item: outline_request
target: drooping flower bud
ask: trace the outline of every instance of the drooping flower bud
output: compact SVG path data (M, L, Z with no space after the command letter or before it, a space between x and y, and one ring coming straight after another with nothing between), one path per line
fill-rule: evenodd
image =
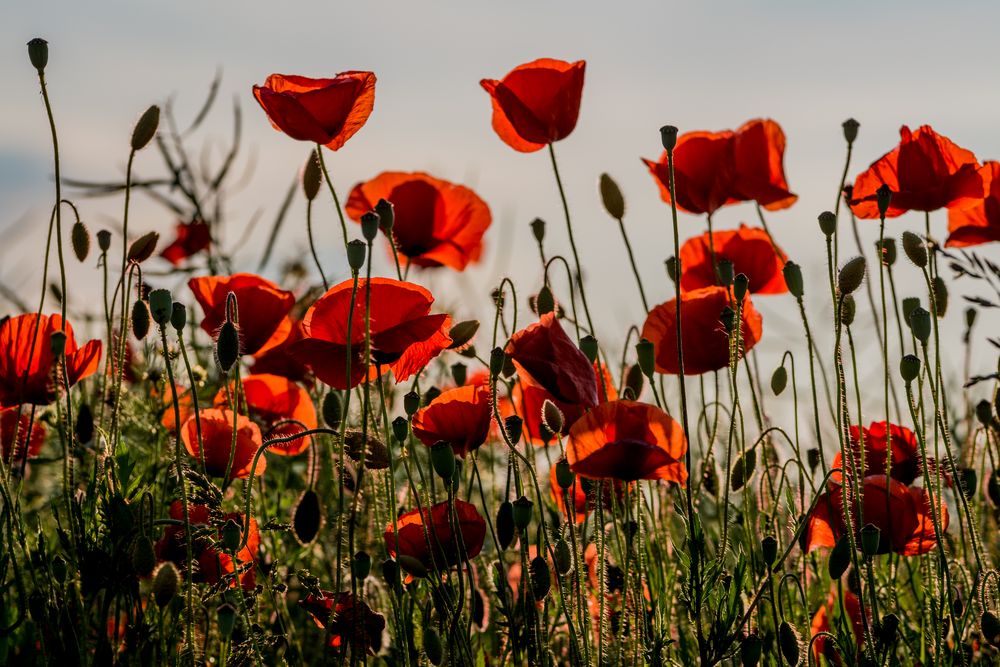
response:
M535 218L530 224L531 230L536 242L541 243L543 242L545 235L545 230L546 224L541 218Z
M611 217L619 220L623 218L625 213L625 204L623 195L618 185L611 176L606 173L602 173L600 177L599 188L603 205Z
M150 314L145 302L140 299L134 302L131 312L131 322L132 332L137 340L143 340L149 332L150 324Z
M877 553L880 541L880 529L873 524L869 523L862 527L861 532L861 544L862 552L868 556L872 556Z
M564 417L562 411L550 399L544 399L542 407L542 423L554 434L558 434L562 432L564 425Z
M311 545L316 538L323 523L323 512L319 496L314 489L306 489L299 497L292 511L292 527L294 536L301 546Z
M496 519L497 537L501 549L504 550L510 546L513 541L515 534L515 527L513 509L513 505L510 501L506 500L499 505Z
M850 543L848 537L844 536L837 541L830 553L828 564L828 572L832 580L839 580L849 567L851 562L851 556Z
M774 536L768 535L763 538L761 542L762 555L764 562L768 567L772 566L777 558L778 543Z
M436 474L444 480L447 481L451 479L455 471L455 454L450 444L445 441L439 441L431 447L430 454L432 466Z
M526 530L531 521L533 510L533 502L523 495L513 502L513 514L514 526L522 533Z
M779 626L778 631L778 642L781 653L788 665L795 666L799 664L800 642L799 636L795 628L786 621L782 621Z
M530 561L529 569L533 595L536 601L544 600L551 588L551 574L546 559L541 556L537 556Z
M224 373L228 373L235 364L239 358L240 342L238 329L233 321L227 319L220 328L216 342L216 359L220 368Z
M866 262L864 257L859 256L848 261L841 269L838 275L838 288L841 295L845 295L853 293L861 284L865 276L866 268Z
M555 300L551 290L548 285L544 285L540 290L535 299L535 304L534 311L540 316L555 311Z
M932 282L932 288L934 299L933 307L935 314L938 318L944 318L948 305L948 290L944 279L940 276L935 276Z
M787 384L788 375L784 366L780 365L775 370L772 375L770 383L772 391L776 396L780 395L784 390Z
M303 168L302 175L302 185L305 196L308 201L314 200L321 188L323 176L317 151L314 148L310 153Z
M144 148L154 137L158 127L160 115L160 108L156 105L152 105L145 111L135 125L131 138L131 150L138 151Z
M783 276L790 293L797 299L803 298L804 290L803 278L800 266L791 261L787 261L783 268Z
M170 321L174 329L178 332L182 332L186 326L187 320L187 311L185 306L178 302L173 302Z
M599 354L599 347L597 339L594 336L587 334L580 339L579 346L581 350L592 364L596 362Z
M236 609L228 603L222 603L216 610L219 633L223 638L228 639L232 634L235 626L236 616Z
M918 235L909 231L904 231L902 235L902 243L904 251L913 264L920 268L926 267L928 260L926 245L923 239Z
M90 252L90 234L85 224L80 221L76 221L72 227L71 232L71 244L75 255L80 262L84 262Z
M510 415L504 419L504 423L503 427L506 434L512 445L517 445L523 434L523 419L517 415Z
M733 280L734 295L736 303L742 303L742 302L748 291L749 287L749 279L746 274L740 272Z
M643 338L636 345L636 351L638 364L643 374L648 378L652 378L655 368L655 348L653 343L647 339Z

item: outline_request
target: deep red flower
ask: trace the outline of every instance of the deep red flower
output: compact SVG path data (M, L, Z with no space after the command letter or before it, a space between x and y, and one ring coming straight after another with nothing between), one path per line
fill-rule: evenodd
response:
M241 353L253 355L263 352L281 343L290 334L291 322L287 317L296 300L291 292L283 290L273 283L257 275L246 273L238 273L230 276L218 276L198 277L189 280L188 285L205 313L200 327L214 337L225 320L228 294L232 292L236 298L238 313L238 325L241 342Z
M488 439L492 418L492 411L489 386L479 385L467 385L443 392L428 405L415 413L412 420L412 428L415 436L428 447L439 441L447 441L456 454L464 458L466 454L482 445Z
M264 428L269 439L289 436L303 431L317 428L318 422L315 407L307 391L300 386L284 377L266 374L256 374L247 377L241 382L250 417ZM295 456L308 449L311 440L308 436L270 446L268 451L280 455ZM214 408L229 408L230 394L223 386L215 396Z
M216 585L224 575L234 574L238 567L241 587L245 590L254 590L256 582L254 565L260 542L258 524L251 516L246 546L236 553L236 563L231 556L215 546L207 537L196 536L192 545L194 557L199 567L193 574L193 581ZM161 562L170 561L183 569L187 556L186 540L184 526L171 525L166 528L163 537L154 544L157 560ZM221 526L228 520L233 520L243 528L246 524L245 514L229 513L213 522L208 506L191 504L188 513L194 535L204 526L215 525L217 540L221 538ZM169 509L169 518L184 522L184 510L182 501L173 501Z
M0 408L23 404L46 405L56 399L62 384L61 380L57 385L53 366L54 360L50 343L52 334L61 330L62 318L58 315L40 315L33 313L11 317L0 323ZM92 340L78 348L70 322L65 322L65 351L67 379L70 386L98 371L102 348L101 340Z
M538 386L544 389L559 401L590 407L598 404L598 389L593 366L586 356L566 334L554 313L550 312L542 316L539 321L515 333L511 338L506 349L522 379L526 376Z
M825 604L818 609L812 619L810 635L813 637L822 632L827 632L837 635L837 631L831 622L839 613L839 609L843 609L853 634L855 647L859 648L863 645L864 637L864 624L860 602L856 595L849 590L843 589L842 607L838 598L837 588L833 587L826 600ZM813 643L813 651L817 665L822 664L821 655L829 664L838 666L844 664L835 644L824 636L816 639Z
M384 172L371 180L356 185L351 192L345 207L346 214L357 222L382 199L391 202L394 210L392 234L400 261L424 267L446 266L458 270L479 259L483 248L482 237L492 221L489 206L469 188L436 178L424 173Z
M373 72L359 71L348 71L337 74L333 79L315 79L301 76L273 74L268 77L263 86L253 86L253 93L274 127L292 138L324 145L332 150L339 150L365 123L373 110L376 78Z
M930 496L925 489L906 485L894 479L886 480L886 475L867 476L862 483L862 512L860 517L856 501L852 509L853 520L859 540L862 526L870 523L881 529L878 554L893 552L907 556L920 555L928 552L936 546L934 526L931 514ZM843 514L843 486L836 485L822 494L809 517L804 540L807 552L819 547L832 547L847 532ZM946 531L949 521L947 505L940 506L941 530Z
M278 375L294 381L302 382L310 387L315 383L308 366L297 360L291 353L291 346L304 337L304 330L301 320L289 317L290 325L288 336L276 345L270 346L266 349L254 355L254 362L250 369L250 374L267 374Z
M633 401L619 400L599 405L588 412L571 426L565 455L573 472L592 479L615 479L628 482L644 479L659 479L685 484L688 474L682 459L687 449L687 443L680 425L664 412L655 406Z
M384 615L375 612L362 600L357 600L351 592L336 593L323 590L320 596L310 594L297 603L310 614L318 627L325 629L330 636L329 646L340 647L345 641L353 648L359 648L373 655L381 650L383 639L382 635L386 625Z
M175 228L175 240L162 250L160 255L175 266L182 264L184 260L209 247L211 240L211 233L208 223L198 220L187 223L178 223Z
M229 410L204 409L199 413L205 465L207 473L216 477L225 477L229 464L233 438L234 413ZM229 479L237 478L242 479L247 478L250 474L254 456L263 443L261 433L257 425L244 415L236 415L236 442ZM201 461L197 431L198 423L193 415L182 425L181 438L189 454L196 460ZM257 462L255 476L262 474L266 468L266 458L262 453Z
M379 367L384 372L391 369L397 381L403 381L422 368L450 344L450 317L443 314L428 314L434 297L427 290L415 284L384 278L374 278L369 282L361 278L354 300L350 332L348 326L352 295L352 281L348 280L331 288L310 307L303 320L305 338L291 346L290 351L294 358L309 365L319 379L334 388L343 389L354 387L367 377L374 378ZM371 369L365 368L364 357L366 293L370 290ZM347 341L351 344L350 377L346 371Z
M961 208L951 208L948 213L949 233L945 245L949 247L964 247L1000 241L1000 161L986 161L980 170L985 186L985 196L972 204Z
M744 201L755 201L767 210L777 210L789 207L797 200L797 196L789 191L783 167L785 136L779 125L771 119L750 120L735 131L708 132L700 131L686 133L680 136L674 149L674 180L678 208L696 214L711 214L723 206ZM657 162L643 159L659 187L662 199L670 204L669 169L666 151Z
M685 291L717 285L716 269L713 265L713 248L716 266L723 259L730 261L733 265L734 274L744 273L749 280L749 292L761 294L775 294L788 292L783 275L783 268L787 258L783 252L771 243L771 239L764 229L750 227L742 224L738 230L717 231L689 239L682 246L679 254L682 272L681 277L681 288Z
M727 367L729 360L729 338L720 319L721 312L730 304L730 293L724 287L707 287L682 293L682 343L685 375L695 375ZM676 298L652 308L642 328L642 337L652 342L655 348L655 365L658 372L672 374L679 373L676 332ZM760 340L762 333L762 318L746 295L741 309L742 319L742 354L746 353Z
M33 458L37 456L44 442L46 431L45 426L37 420L32 423L30 409L22 409L18 407L0 408L0 449L5 463L9 464L13 461L20 461L25 455L25 445L27 441L27 458ZM15 448L15 433L18 442Z
M501 80L484 79L479 83L491 96L493 107L493 129L502 140L516 150L523 152L537 151L549 144L567 137L575 128L579 113L586 64L583 60L572 63L559 60L544 58L516 67Z
M563 427L561 435L567 434L571 425L592 406L588 404L561 400L536 383L528 376L522 376L513 386L510 399L499 402L498 407L502 416L517 414L523 421L523 432L525 439L537 446L545 446L555 441L555 436L543 425L542 414L544 403L548 399L563 413ZM602 365L603 375L598 375L596 362L594 366L595 380L597 382L599 402L605 400L614 400L618 398L610 373Z
M861 442L863 433L865 462L864 475L885 475L887 459L891 448L890 477L906 485L912 484L916 478L923 474L918 442L914 433L907 428L894 424L890 424L890 438L886 437L885 421L877 421L870 424L868 428L860 428L856 424L850 427L850 443L855 464L861 466ZM832 464L833 468L845 468L841 455L838 451ZM839 484L841 480L841 473L835 471L831 476L831 484ZM937 468L936 461L930 460L932 468ZM950 485L950 476L944 475L945 481Z
M389 523L384 534L384 543L390 555L400 560L400 565L413 576L424 576L424 571L443 570L477 556L482 548L486 532L486 523L473 504L455 499L455 518L458 529L457 535L453 528L450 504L446 501L421 510L412 510L401 515L396 522L398 534ZM397 534L399 544L397 552Z
M893 191L886 218L896 217L910 210L925 211L968 205L984 197L985 191L982 176L978 173L980 166L974 154L958 146L945 136L937 134L929 125L923 125L913 132L905 125L900 130L901 141L898 146L877 160L856 178L850 203L852 209L859 218L879 218L876 191L885 184Z

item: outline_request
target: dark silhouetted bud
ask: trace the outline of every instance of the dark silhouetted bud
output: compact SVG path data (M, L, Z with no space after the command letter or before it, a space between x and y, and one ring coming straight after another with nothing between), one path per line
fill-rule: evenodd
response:
M570 547L566 540L560 537L556 542L554 549L554 560L556 569L559 574L564 575L569 572L572 566L572 555Z
M866 263L864 258L859 256L848 261L840 270L838 277L838 288L841 295L845 295L853 293L861 284L865 276L866 268Z
M165 289L157 289L151 291L148 296L149 313L154 321L160 326L165 326L170 320L173 313L173 301L170 292ZM133 316L135 315L133 308Z
M226 320L220 328L216 342L216 359L220 368L224 373L228 373L235 364L239 358L240 343L239 334L236 326L231 320Z
M504 419L504 431L512 444L515 445L519 442L523 432L523 420L518 415L510 415Z
M677 127L670 125L665 125L660 128L661 142L665 150L671 153L676 145L679 131Z
M785 367L782 365L777 367L773 373L770 382L772 391L776 396L781 394L784 390L786 388L788 376Z
M731 487L733 491L737 491L743 487L751 478L755 469L756 463L756 456L755 449L751 448L744 453L734 462L730 477Z
M740 273L734 278L733 283L734 295L736 303L742 303L743 299L747 294L749 286L749 280L745 273Z
M993 419L992 405L986 400L981 400L976 406L975 413L981 425L988 428L992 425Z
M603 204L610 216L616 219L623 219L625 212L625 203L623 195L618 185L611 176L606 173L602 173L600 177L599 188Z
M913 264L920 268L926 267L928 260L927 250L925 242L920 236L912 232L904 231L902 235L902 243L904 252Z
M457 362L451 365L450 369L453 381L455 382L456 386L460 387L465 385L467 378L467 368L465 364L461 362Z
M555 300L550 288L546 285L541 288L535 300L535 312L540 316L555 311Z
M1000 619L992 612L987 610L981 616L980 623L984 638L995 647L1000 647Z
M733 284L734 278L734 268L732 262L726 258L722 258L717 261L716 267L718 275L719 284L725 286Z
M156 248L158 241L160 235L156 232L149 232L139 238L131 244L127 253L127 260L139 264L151 257Z
M415 392L411 391L406 393L403 398L404 400L404 410L409 417L415 414L420 407L420 396Z
M638 364L643 374L648 378L652 378L655 368L655 352L654 343L644 338L636 344L636 351Z
M959 487L961 491L967 500L971 500L975 495L977 488L978 477L975 469L963 467L958 469Z
M133 131L131 139L131 147L133 151L138 151L144 148L154 137L158 127L160 115L160 108L156 105L152 105L144 112L136 124Z
M364 266L367 254L367 246L363 241L356 239L348 242L346 252L349 267L355 272L359 271Z
M665 260L665 265L667 274L671 281L676 282L678 274L678 261L676 256L672 256Z
M72 227L71 232L71 244L75 255L80 262L83 262L88 256L90 249L90 234L86 226L81 221L76 221Z
M434 470L439 477L446 481L451 479L455 471L455 455L453 450L449 443L445 441L439 441L431 447L430 456Z
M768 535L762 539L761 546L764 563L769 567L773 565L777 557L778 542L773 536Z
M633 396L633 400L637 400L642 392L644 383L642 369L637 363L628 368L625 379L625 389L631 390Z
M473 339L480 326L479 320L468 320L457 323L450 328L449 335L451 342L447 349L457 349L466 345Z
M324 396L321 406L321 413L324 421L329 428L336 430L339 428L341 422L343 409L340 394L336 390L332 390Z
M823 211L818 217L818 222L821 230L825 236L830 237L836 232L837 222L836 216L831 211Z
M409 431L409 424L406 418L400 416L394 419L392 423L392 427L393 435L397 441L402 444L408 439Z
M426 626L423 631L423 648L429 662L436 667L442 664L444 657L442 644L440 636L437 630L430 626Z
M911 354L907 354L900 360L900 374L904 381L908 383L911 382L917 378L920 372L921 362L919 358Z
M843 296L841 303L841 321L844 326L852 326L856 313L856 302L852 295L848 295Z
M56 360L62 357L65 351L67 336L63 331L54 331L50 337L50 348L52 355Z
M513 502L513 518L515 527L522 533L525 531L530 523L533 511L533 502L523 495Z
M860 532L861 540L861 548L863 553L868 556L872 556L877 553L880 541L880 529L873 524L869 523L862 527Z
M800 641L799 636L796 630L786 621L782 621L779 626L778 631L778 642L781 653L787 664L793 667L799 665Z
M760 638L757 634L752 632L745 637L741 643L740 650L741 667L756 667L759 663L762 654L763 644Z
M990 475L987 481L987 494L994 506L1000 508L1000 470L993 470Z
M293 509L292 516L292 524L293 532L298 542L303 546L311 544L316 538L323 524L323 512L319 496L313 489L306 489L299 497Z
M570 468L568 461L566 459L562 459L556 463L556 477L558 485L563 489L568 491L571 490L575 481L576 477Z
M965 317L966 329L971 330L976 322L977 314L977 310L972 307L968 307L964 313Z
M374 210L379 218L379 224L380 228L386 235L390 234L394 226L394 208L391 202L381 198L376 204Z
M130 553L130 560L135 572L144 577L151 574L156 566L157 560L152 540L147 536L141 535L133 541Z
M917 306L911 313L909 317L909 323L911 331L920 343L926 343L930 337L932 329L931 322L930 313L922 308Z
M218 626L220 635L227 639L231 636L235 625L236 617L236 608L227 603L223 603L216 609Z
M352 575L357 581L362 581L368 577L371 569L371 557L366 551L359 551L354 555L351 567Z
M400 569L398 564L395 560L387 559L382 562L381 569L383 578L389 587L396 591L401 582L400 575Z
M162 609L166 607L173 599L177 594L180 584L180 577L176 567L171 561L166 561L159 566L154 575L152 585L153 596L158 606Z
M502 550L507 549L513 541L515 533L515 527L513 509L513 504L509 501L505 500L499 506L496 518L497 539Z
M888 185L883 184L876 190L876 200L881 219L884 218L891 202L893 194Z
M94 433L94 425L93 412L87 403L81 403L78 412L77 418L74 426L76 438L79 443L88 443L93 439Z
M376 238L379 230L379 217L373 210L362 214L360 223L363 237L370 242Z
M101 251L105 252L109 250L111 242L111 233L107 230L103 230L98 231L96 235L98 241L98 245Z
M317 196L322 184L323 175L317 151L313 149L310 153L305 163L302 173L302 184L304 193L307 200L312 201Z
M908 322L911 314L916 308L920 306L920 300L916 297L904 297L901 303L902 314L904 321Z
M222 529L222 546L227 553L233 553L239 550L242 538L242 528L234 519L227 520Z
M597 339L588 333L579 340L579 347L591 363L595 363L597 360L599 352L599 347Z
M132 332L136 339L143 340L149 332L150 324L150 314L145 302L141 300L134 301L131 313L131 324Z
M783 268L783 274L785 281L790 293L797 299L801 298L804 293L804 287L801 269L795 262L787 261Z
M491 375L495 377L499 375L503 370L506 360L506 356L502 348L496 347L491 351L489 363Z
M888 613L882 617L880 626L876 629L878 640L883 647L889 647L895 641L900 623L898 616L893 613Z
M529 567L531 578L532 592L536 601L544 599L550 590L551 586L551 574L545 558L541 556L537 556L531 560Z
M852 118L849 118L842 123L842 126L845 140L849 144L853 144L857 137L860 124L858 121Z
M535 218L530 224L533 236L538 243L542 243L545 236L545 222L539 218Z
M807 451L807 462L811 472L815 472L816 468L820 465L821 459L821 454L819 448L809 448Z
M48 43L45 39L39 38L34 38L27 43L29 59L33 67L41 73L47 65L48 59Z
M187 322L187 311L185 306L178 302L173 302L172 307L170 321L173 328L178 332L183 332Z
M544 399L542 407L542 423L554 434L558 434L562 432L564 425L564 417L562 411L550 399Z
M895 239L891 237L886 237L880 241L876 241L876 250L881 259L882 263L886 266L893 266L897 258L897 248Z
M946 284L941 276L934 276L932 283L932 289L934 297L934 302L933 306L935 314L938 318L943 318L946 313L948 305L948 292Z

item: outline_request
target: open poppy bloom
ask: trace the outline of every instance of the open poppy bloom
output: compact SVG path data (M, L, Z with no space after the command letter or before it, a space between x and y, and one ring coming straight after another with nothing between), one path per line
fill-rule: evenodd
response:
M503 141L519 152L533 152L568 136L576 126L579 113L586 64L583 60L572 63L559 60L544 58L518 66L501 80L484 79L479 83L491 95L493 108L492 126L494 130Z
M554 313L550 312L542 316L539 321L515 333L507 345L506 352L511 358L521 378L525 377L560 401L590 407L598 404L598 389L593 365L579 348L566 334Z
M367 378L374 379L379 371L392 370L397 382L405 380L422 368L449 345L450 316L429 313L433 298L429 291L415 284L385 278L359 279L357 293L354 297L350 333L347 322L352 311L352 279L331 288L310 307L303 320L304 338L291 346L290 351L294 358L308 365L320 380L337 389L352 388ZM370 307L371 369L365 367L364 343L365 339L365 305L369 288L371 292ZM348 343L350 343L350 373L347 368Z
M841 608L838 598L837 589L835 585L831 590L824 605L819 608L813 617L811 623L811 637L825 631L838 636L836 628L832 622ZM849 590L843 589L843 611L846 615L846 619L840 618L841 622L847 621L853 634L854 646L859 649L863 644L864 638L864 624L860 602L857 596ZM821 657L826 659L829 664L838 666L844 664L843 659L834 643L828 640L825 636L821 636L812 643L816 664L822 664Z
M268 439L285 437L317 428L318 424L316 411L308 392L294 382L280 376L265 374L249 375L241 382L250 417L266 428ZM309 448L310 440L308 436L270 446L268 451L280 455L295 456ZM230 395L223 386L214 398L214 407L224 409L229 407ZM236 388L231 384L231 390Z
M486 535L486 523L473 504L455 499L455 523L459 530L454 532L450 507L447 501L419 510L412 510L401 515L396 522L398 533L394 532L391 522L387 527L383 537L386 548L391 556L398 559L401 567L413 576L426 576L427 572L435 570L444 570L476 556L480 553Z
M211 240L211 233L208 224L200 220L196 220L188 223L178 223L175 228L175 240L162 250L161 256L175 266L179 266L184 260L209 247Z
M335 151L342 147L365 123L373 110L376 78L374 73L365 71L348 71L337 74L333 79L317 79L294 75L271 74L262 86L253 86L253 93L274 127L294 139L316 143Z
M536 446L545 446L553 442L557 435L566 435L571 425L592 406L588 404L561 400L539 385L528 375L519 378L513 387L510 399L499 403L498 408L504 417L515 414L523 419L523 433L526 439ZM604 375L598 375L598 365L594 363L595 382L597 382L599 402L603 401L605 397L610 401L618 398L611 376L606 367L601 366ZM543 422L542 413L545 400L552 402L563 415L563 427L560 434L553 434Z
M355 650L359 649L373 655L381 650L384 630L386 625L384 616L373 611L363 600L359 600L350 592L335 593L324 589L319 596L311 594L299 600L298 604L310 614L318 627L325 629L330 636L329 645L335 647L341 647L345 642Z
M886 475L867 476L862 482L862 512L860 516L856 502L852 509L853 519L859 541L862 526L872 524L881 530L877 554L892 552L907 556L922 555L935 548L936 542L929 495L925 489L906 485L894 479L886 480ZM843 514L843 486L837 485L827 491L818 499L810 516L804 537L807 553L819 547L832 547L847 532ZM942 503L939 511L942 532L946 530L949 522L947 507Z
M227 301L230 291L235 295L238 313L238 330L240 334L241 354L258 354L282 342L290 334L291 322L287 317L296 300L291 292L283 290L273 283L257 275L246 273L238 273L230 276L218 276L198 277L189 280L188 285L205 313L200 326L204 331L214 337L226 319Z
M875 475L886 475L887 460L891 460L890 477L906 485L912 484L916 478L923 474L916 436L910 429L890 423L890 438L886 437L885 421L877 421L870 424L868 428L861 428L855 424L850 427L850 443L855 464L861 466L861 441L863 435L865 462L864 476ZM841 455L838 451L831 467L845 469ZM841 473L835 471L831 476L831 484L841 483ZM950 485L950 476L943 475L946 482ZM932 467L936 467L936 462L931 460Z
M658 407L633 401L619 400L599 405L585 414L571 426L565 455L573 473L593 479L614 479L631 482L641 479L672 481L682 485L686 483L688 474L682 459L687 449L687 443L680 425Z
M61 330L62 318L58 315L38 315L31 313L8 318L0 324L0 408L23 404L46 405L55 400L63 383L56 381L54 362L50 341L52 335ZM64 350L67 372L67 383L71 386L98 371L102 348L102 341L92 340L78 348L70 323L66 321L64 330L66 337Z
M192 546L192 553L199 566L192 577L195 582L205 582L211 585L219 583L223 576L239 573L240 586L245 590L254 590L256 583L254 564L260 541L257 521L251 517L246 545L237 553L235 559L206 537L196 536ZM164 536L154 544L158 562L170 561L183 570L187 558L185 530L183 525L166 527ZM191 504L188 513L193 533L214 523L208 506ZM233 520L243 528L246 524L245 514L229 513L216 520L217 538L221 539L222 525L228 520ZM170 504L169 517L177 521L185 521L183 502L179 500Z
M684 369L685 375L695 375L727 367L729 363L729 338L720 319L723 310L730 305L730 292L724 287L706 287L685 292L681 294L682 322L682 338ZM643 326L641 336L654 344L656 372L674 374L679 373L676 330L676 298L653 308L649 313ZM741 308L742 346L741 354L748 352L762 337L762 319L746 294Z
M986 161L980 170L985 182L985 197L968 206L950 209L948 213L948 224L949 234L945 244L948 247L967 247L996 241L1000 241L1000 161Z
M233 439L234 414L231 410L211 409L204 409L199 412L202 441L204 445L204 462L207 473L216 477L225 477L229 465ZM244 415L235 415L236 433L235 452L232 457L232 465L228 479L244 479L249 477L255 454L263 443L261 433L257 425ZM192 415L181 428L181 438L189 454L199 462L202 458L198 441L198 422ZM257 461L255 476L263 473L266 467L266 457L262 454Z
M373 179L355 186L345 204L345 211L349 217L357 222L383 198L392 203L394 211L392 233L396 250L401 262L423 267L445 266L461 271L470 263L479 260L483 246L482 237L492 221L490 211L486 203L469 188L436 178L424 173L384 172Z
M569 500L572 504L576 523L580 524L584 522L588 514L596 507L598 494L594 492L588 493L585 487L589 485L597 486L597 482L585 482L581 476L575 476L572 488L568 489L558 484L557 465L553 464L550 468L550 494L557 506L564 516L571 518L564 493L568 490ZM609 510L613 505L612 488L619 503L623 501L624 491L626 485L618 480L612 480L604 486L603 506Z
M742 224L738 230L717 231L689 239L682 246L679 253L681 268L681 289L685 291L718 285L716 270L718 262L724 259L732 262L734 274L744 273L749 281L749 292L760 294L777 294L788 292L783 275L783 268L787 258L784 253L773 245L769 236L764 229L751 227ZM713 267L713 248L715 263Z
M27 442L27 458L33 458L37 456L44 442L46 430L43 424L36 420L32 423L30 410L17 407L0 408L0 449L5 463L9 464L24 459L26 450L25 446ZM15 434L17 441L15 447Z
M926 211L969 205L984 196L984 186L979 163L972 152L958 146L946 137L938 134L927 124L913 132L905 125L900 130L901 139L898 146L877 160L865 171L858 175L855 181L850 206L859 218L878 219L879 215L876 192L884 184L892 190L892 198L886 213L887 218L897 217L910 210Z
M291 346L304 337L304 330L301 320L295 319L290 316L290 329L287 337L276 345L270 346L266 349L254 355L254 362L250 369L250 374L269 374L281 376L293 381L302 382L309 386L315 384L308 366L295 359L291 352Z
M427 405L415 413L412 420L412 428L415 436L422 442L429 447L440 441L445 441L451 446L457 456L464 458L469 452L481 446L488 439L492 417L491 399L489 386L480 385L467 385L443 392Z
M798 197L789 191L783 167L785 136L779 125L771 119L750 120L735 131L708 132L702 131L684 133L678 139L673 151L674 171L674 185L677 207L690 213L710 215L723 206L745 201L754 201L768 210L778 210L790 207ZM657 183L663 200L670 204L669 169L667 154L665 150L658 162L642 159Z

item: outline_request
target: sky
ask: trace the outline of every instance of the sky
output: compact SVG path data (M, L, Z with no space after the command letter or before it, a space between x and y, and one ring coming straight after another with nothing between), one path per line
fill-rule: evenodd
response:
M50 140L35 75L24 44L37 35L50 41L48 76L65 175L98 180L122 178L132 125L148 104L171 101L182 127L192 120L217 69L223 72L220 102L197 136L216 160L231 132L227 107L236 99L243 112L244 140L239 169L254 165L246 186L228 196L226 238L241 241L236 268L255 269L270 219L309 148L273 130L250 93L272 71L320 77L351 69L372 70L378 78L374 111L364 128L326 162L343 199L354 184L386 170L419 170L472 187L490 205L494 219L482 264L463 275L419 275L457 319L477 315L502 275L514 275L523 295L538 289L540 273L528 223L536 216L548 221L550 251L568 251L559 199L546 153L519 154L502 143L490 129L490 102L478 80L501 77L516 65L541 57L588 61L581 113L574 134L555 145L570 203L581 257L602 340L621 341L629 324L641 324L643 312L616 225L600 206L597 177L607 171L620 183L627 201L626 223L650 300L661 303L672 293L662 263L673 252L668 212L640 158L660 155L659 126L672 123L683 131L733 129L752 117L774 117L787 133L786 175L799 200L792 208L769 215L768 222L779 244L806 269L807 286L818 296L809 306L822 318L823 247L815 216L834 204L845 148L840 124L850 116L861 122L851 177L896 144L900 125L930 124L983 159L1000 157L996 120L1000 99L994 32L1000 18L1000 4L984 2L560 2L259 2L147 3L95 0L8 3L0 12L0 110L0 284L36 295L46 219L52 197ZM798 338L787 296L757 299L773 356ZM315 216L321 259L334 280L347 278L333 205L324 199ZM305 256L304 203L296 200L275 255ZM168 233L175 220L148 201L136 198L130 229ZM77 201L92 231L121 219L121 199ZM86 298L97 293L93 261L70 266L70 282ZM715 225L722 229L756 221L753 207L739 204L718 212ZM920 217L906 216L887 225L889 235L923 227ZM135 160L138 175L159 173L159 160L149 151ZM704 220L684 215L681 237L702 233ZM996 359L982 347L972 371L990 372ZM901 293L918 294L917 273L901 274ZM866 249L877 235L877 225L862 220ZM936 234L943 237L946 221L942 212L932 218ZM961 318L957 306L947 322L958 331Z

